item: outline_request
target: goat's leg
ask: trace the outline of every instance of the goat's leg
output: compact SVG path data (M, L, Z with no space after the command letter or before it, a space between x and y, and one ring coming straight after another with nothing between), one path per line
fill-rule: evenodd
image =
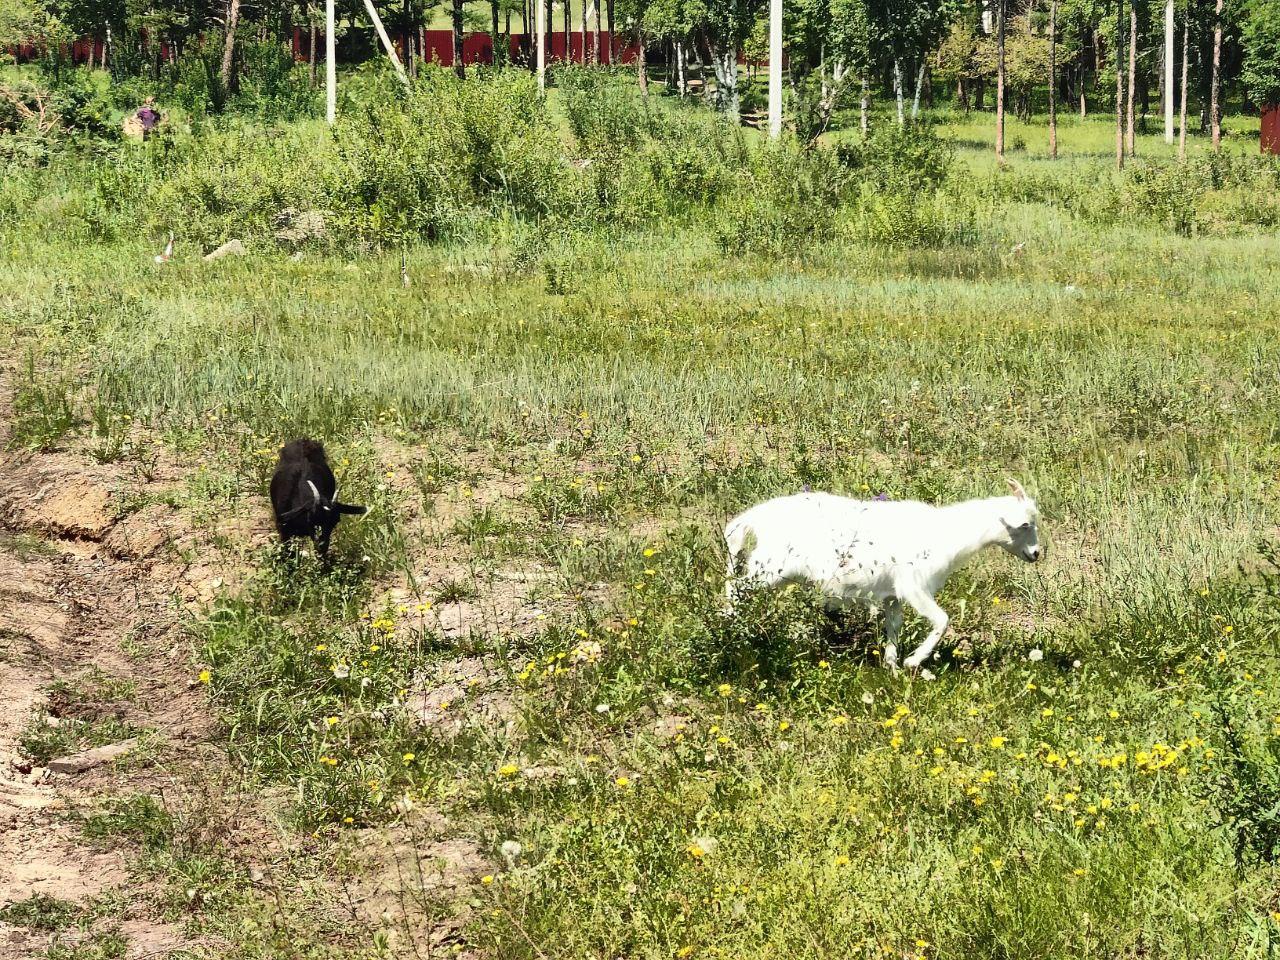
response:
M903 622L903 610L900 602L896 598L887 600L883 613L884 617L885 643L883 658L884 664L890 670L896 672L898 668L898 660L897 641Z
M916 669L932 654L935 647L949 626L949 616L923 588L915 588L902 595L901 599L930 621L933 629L920 646L915 649L903 663L909 669Z

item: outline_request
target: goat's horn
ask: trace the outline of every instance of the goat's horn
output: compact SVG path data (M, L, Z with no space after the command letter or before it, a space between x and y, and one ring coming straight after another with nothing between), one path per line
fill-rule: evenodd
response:
M1022 501L1026 496L1025 491L1022 486L1018 481L1008 477L1006 481L1015 498Z
M312 491L315 503L319 504L322 498L314 482L307 480L306 482Z

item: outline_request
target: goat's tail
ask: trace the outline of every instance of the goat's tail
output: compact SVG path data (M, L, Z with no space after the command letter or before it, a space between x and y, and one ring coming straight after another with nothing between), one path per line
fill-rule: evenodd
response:
M333 508L340 514L349 515L364 515L368 513L368 507L343 503L334 500L332 504Z

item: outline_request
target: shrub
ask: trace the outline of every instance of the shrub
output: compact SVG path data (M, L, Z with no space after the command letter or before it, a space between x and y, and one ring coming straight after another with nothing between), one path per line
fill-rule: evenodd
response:
M167 146L162 142L122 152L116 163L105 164L99 171L99 192L105 206L127 219L139 217L157 235L173 230L181 239L211 247L233 237L247 240L271 236L276 215L287 206L300 210L324 210L331 194L336 173L333 148L299 130L288 136L272 128L254 131L233 129L205 133L197 140L190 139Z
M963 243L974 243L977 238L977 204L969 195L955 195L940 191L919 196L898 192L878 193L865 188L850 226L852 235L861 242L898 248L934 248Z
M820 149L804 149L793 141L785 140L769 144L751 153L729 197L721 203L714 229L717 242L723 251L736 254L751 253L785 256L797 254L812 243L829 237L833 231L834 213L839 204L847 178L831 151Z
M862 143L839 145L837 155L844 166L872 188L882 192L913 193L936 189L947 179L954 165L954 153L951 145L937 137L927 125L911 124L901 127L891 124L874 129Z
M584 155L616 154L627 149L634 149L652 136L656 118L648 99L639 93L634 82L614 72L569 65L556 71L555 79L562 92L562 103L570 129Z
M523 72L507 71L462 82L444 70L427 70L404 100L383 106L370 105L339 128L340 187L334 203L351 231L370 243L397 242L412 235L433 239L454 236L503 207L518 216L541 217L558 207L572 186L564 184L568 168L533 78Z

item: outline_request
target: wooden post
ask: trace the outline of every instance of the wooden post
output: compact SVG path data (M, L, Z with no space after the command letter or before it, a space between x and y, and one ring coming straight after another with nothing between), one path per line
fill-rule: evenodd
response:
M403 66L387 33L372 0L364 0L365 7L372 21L378 36L386 52L392 63L398 77L405 86L409 88L409 82Z
M783 96L782 79L783 44L782 30L783 16L783 7L782 0L770 0L769 17L769 84L768 88L769 136L775 139L780 137L782 128L782 100Z

